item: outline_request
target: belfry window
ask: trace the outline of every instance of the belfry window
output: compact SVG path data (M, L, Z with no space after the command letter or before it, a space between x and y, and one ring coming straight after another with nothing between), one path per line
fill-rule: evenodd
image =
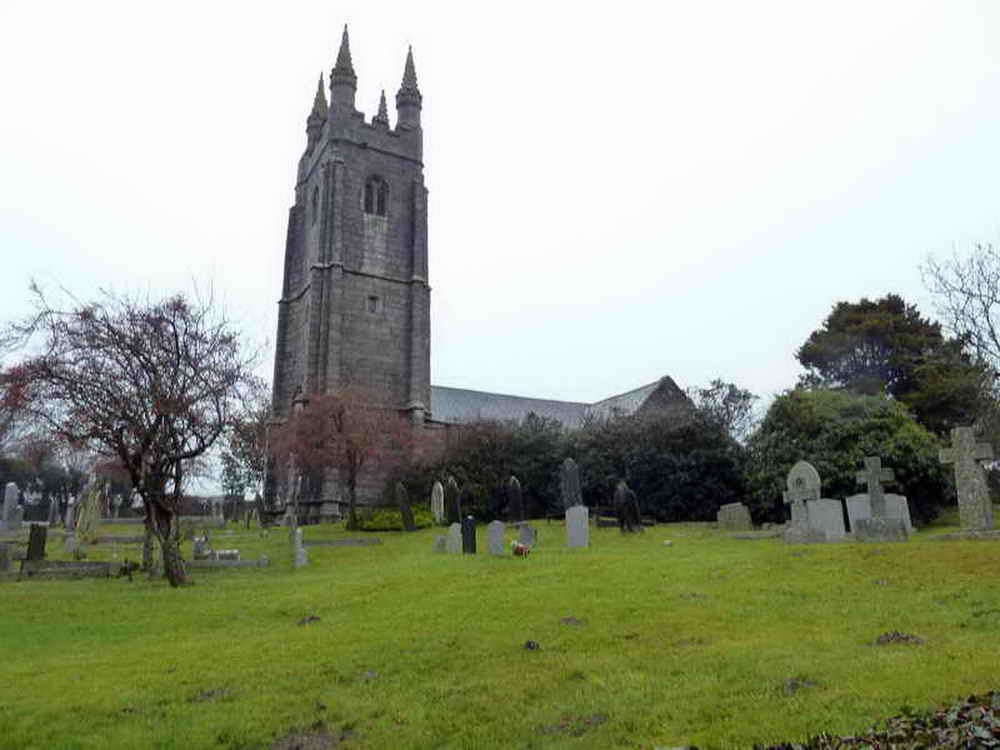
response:
M366 182L364 192L364 210L366 214L381 216L387 216L388 192L388 185L384 180L379 177L372 177Z
M367 302L367 312L372 313L377 313L379 310L379 297L374 295L368 297Z

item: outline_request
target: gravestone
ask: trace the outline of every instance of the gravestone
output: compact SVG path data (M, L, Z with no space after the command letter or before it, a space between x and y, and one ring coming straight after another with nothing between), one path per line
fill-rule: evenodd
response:
M64 542L64 550L67 554L75 556L79 549L79 547L75 533L70 532L65 535Z
M885 518L885 495L881 483L894 481L894 474L892 469L882 467L880 458L875 456L864 458L865 469L857 473L856 479L859 484L865 484L870 501L871 514L873 518Z
M799 461L792 468L787 476L786 481L787 490L783 494L784 504L790 505L790 521L808 523L806 504L807 500L820 500L820 478L816 468L806 461Z
M462 554L477 554L476 543L476 534L475 519L471 516L466 516L463 520L461 526L462 550Z
M533 548L537 542L537 530L531 525L527 523L523 523L519 526L518 539L519 543L527 547Z
M309 561L307 549L303 546L303 532L302 528L295 528L293 536L294 568L299 568L307 565Z
M58 520L58 512L59 504L58 499L53 496L50 499L47 517L48 527L50 528L54 528Z
M886 518L902 520L909 535L914 532L907 497L895 494L885 494L885 501ZM849 497L846 501L850 526L853 533L859 521L871 519L871 513L870 500L867 494L860 494Z
M886 496L881 484L895 480L892 469L882 467L880 458L876 456L864 458L865 469L856 474L857 483L867 485L867 496L869 501L870 517L866 519L859 519L853 528L854 537L857 541L870 543L881 542L903 542L908 541L907 529L903 518L890 518L887 513Z
M575 461L571 458L566 458L561 465L560 480L561 495L564 509L567 510L572 507L583 504L578 467Z
M589 512L587 507L581 504L570 507L566 512L567 547L589 547Z
M447 541L445 536L439 535L435 537L432 550L435 553L444 553L446 550L446 543Z
M859 520L854 529L854 536L857 541L867 543L905 542L909 540L905 524L901 519L881 518L872 518Z
M39 524L32 523L30 527L27 553L26 559L32 561L39 561L45 559L45 550L47 534L47 528Z
M208 545L208 538L205 536L197 536L193 538L193 549L192 556L194 560L202 560L209 559L210 555L210 549Z
M506 554L504 537L505 529L505 523L495 520L487 525L488 539L488 546L490 554L502 556Z
M417 530L412 510L408 498L408 494L405 487L401 482L396 482L395 489L396 502L399 507L404 530L408 532L413 532Z
M505 484L505 491L507 503L507 507L508 521L512 523L519 523L525 520L522 489L519 481L516 476L511 476Z
M12 558L11 545L7 543L0 543L0 574L9 572L12 567Z
M76 504L75 500L68 501L65 515L64 528L68 531L72 532L75 528L75 522Z
M981 461L994 458L992 446L986 443L977 443L973 427L957 427L952 429L952 448L942 449L939 454L940 463L954 464L955 477L961 525L963 529L970 531L992 530L994 525L993 510Z
M443 523L444 519L444 489L442 485L439 481L435 481L432 487L431 498L431 511L434 518L434 522L439 525Z
M787 525L782 537L785 544L807 544L824 543L828 540L825 532L819 529L809 527L805 522L795 521L791 521Z
M461 494L457 482L453 476L449 476L445 485L445 511L447 520L449 524L461 523Z
M636 495L628 486L624 480L620 480L616 487L614 497L615 510L618 517L620 531L624 533L634 533L643 531L639 506Z
M723 531L751 531L753 528L752 520L748 508L741 503L732 503L720 506L717 516L717 521L719 529Z
M808 528L823 532L827 541L841 540L846 537L846 532L844 522L843 506L840 500L828 499L821 499L817 500L810 500L806 504L808 519Z
M449 527L446 538L446 551L450 554L460 554L462 550L462 528L460 523L452 523Z
M19 531L21 527L20 517L16 517L16 512L18 508L18 489L16 483L10 481L5 488L2 517L0 515L0 520L3 528L9 531Z

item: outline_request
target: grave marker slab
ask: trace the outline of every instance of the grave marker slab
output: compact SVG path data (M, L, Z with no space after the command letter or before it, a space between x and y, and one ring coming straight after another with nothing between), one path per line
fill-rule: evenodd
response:
M807 500L806 507L809 527L815 530L822 531L828 541L844 539L846 535L842 503L838 500L829 499Z
M719 529L723 531L751 531L753 528L752 520L748 508L741 503L732 503L720 506L717 516L717 521Z
M294 566L296 569L307 565L309 561L307 549L303 545L302 539L303 531L301 527L294 528L293 537Z
M32 561L39 561L45 559L45 550L47 534L47 528L39 524L31 524L29 534L29 538L26 559Z
M435 481L432 488L431 497L431 511L436 524L441 524L444 520L444 489L442 485L439 481Z
M864 543L882 543L905 542L909 540L906 528L902 520L883 517L864 519L858 521L854 530L854 536L857 541Z
M504 536L505 532L505 523L496 520L487 525L489 553L493 555L504 556L506 553Z
M907 497L896 494L885 494L885 500L886 518L902 520L909 535L914 532ZM853 533L858 521L871 519L870 499L867 494L860 494L849 497L846 501L850 526Z
M808 517L805 503L809 500L820 500L820 477L814 466L806 461L799 461L792 468L787 476L786 481L787 490L783 494L784 504L790 505L790 518L792 522L808 523Z
M519 526L519 532L518 539L519 543L525 546L533 548L536 544L537 540L537 530L530 524L524 523Z
M468 516L463 519L461 526L462 553L475 555L477 553L476 544L476 533L475 520L472 516Z
M570 507L566 512L567 547L589 547L589 511L587 507L581 504Z
M450 554L460 554L462 550L462 528L460 523L452 523L449 527L446 538L446 551Z
M439 535L435 537L432 550L435 553L440 553L442 554L446 552L446 547L447 541L445 536Z
M857 473L856 477L857 483L867 485L867 493L870 500L872 518L885 518L885 496L881 483L894 481L894 474L892 469L882 467L880 457L873 456L864 458L865 469Z
M994 527L993 510L981 461L994 458L992 446L986 443L977 443L973 427L957 427L952 429L952 448L940 450L939 459L941 463L954 464L955 477L961 525L963 529L971 531L990 530Z

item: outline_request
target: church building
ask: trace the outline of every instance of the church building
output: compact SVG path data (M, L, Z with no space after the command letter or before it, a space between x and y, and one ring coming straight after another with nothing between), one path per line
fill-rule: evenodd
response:
M349 389L374 395L378 402L400 413L412 428L416 444L443 445L451 426L482 419L519 421L532 412L576 428L590 415L626 414L687 405L686 396L669 377L594 404L528 398L432 385L430 366L430 303L427 192L424 182L422 104L412 49L406 55L401 84L395 96L395 126L391 124L384 90L376 113L369 121L356 107L356 79L345 25L336 62L329 76L329 100L321 76L306 126L307 143L298 165L294 203L289 211L274 363L273 414L278 421L307 404L311 396ZM388 467L375 462L360 498L365 502L376 502ZM325 482L322 499L340 504L337 482Z

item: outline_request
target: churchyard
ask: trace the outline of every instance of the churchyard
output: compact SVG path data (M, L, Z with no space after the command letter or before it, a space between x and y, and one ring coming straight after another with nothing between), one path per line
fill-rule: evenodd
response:
M508 524L499 547L485 524L475 528L477 554L435 553L443 528L358 535L333 524L301 527L302 547L294 546L287 528L249 529L236 525L208 530L214 549L240 549L241 560L269 559L268 566L193 568L194 586L176 590L144 576L0 582L0 696L0 746L22 748L290 748L308 736L319 747L397 748L402 747L743 747L804 739L821 731L850 735L902 710L921 710L995 687L995 653L1000 624L1000 544L964 539L933 541L960 528L957 508L930 528L910 533L908 543L787 544L778 536L741 538L708 524L658 525L633 534L590 525L587 546L571 547L562 521L533 521L537 540L528 558L512 556L509 544L521 533ZM87 546L87 562L137 560L141 546L127 541ZM98 538L135 536L134 526L101 524ZM55 535L48 540L48 559L73 559ZM184 542L184 556L190 561L194 545Z

